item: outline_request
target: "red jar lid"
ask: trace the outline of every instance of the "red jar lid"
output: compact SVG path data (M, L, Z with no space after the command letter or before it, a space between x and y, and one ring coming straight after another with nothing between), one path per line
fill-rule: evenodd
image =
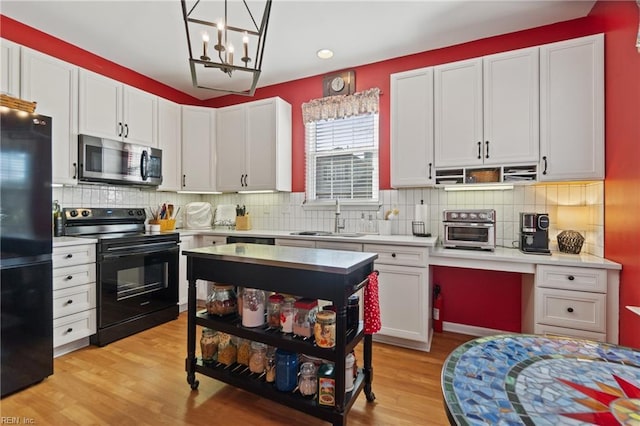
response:
M268 299L270 303L271 302L276 303L281 302L284 300L284 296L283 296L280 294L272 294L274 295L270 295Z
M295 300L294 307L296 308L305 309L309 310L317 306L317 299L311 299L303 298L296 301Z

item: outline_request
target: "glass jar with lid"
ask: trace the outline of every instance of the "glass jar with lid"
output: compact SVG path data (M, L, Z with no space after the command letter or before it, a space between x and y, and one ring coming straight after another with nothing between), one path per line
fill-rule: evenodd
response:
M255 341L251 343L251 352L249 362L249 368L252 373L262 374L265 370L266 363L267 359L267 345L263 343Z
M293 333L299 336L306 337L312 337L318 303L316 299L306 299L304 298L294 301L294 312Z
M316 313L316 322L314 326L314 334L316 345L325 348L331 348L335 346L336 330L336 313L328 310L324 310Z
M273 294L268 297L267 312L267 323L270 328L280 329L280 311L281 305L284 299L284 296L280 294Z
M208 314L223 316L235 313L237 310L237 298L233 286L224 284L214 283L210 288L210 293L209 293L206 305Z
M237 350L236 346L232 341L232 336L228 334L224 333L219 333L218 358L218 362L228 366L236 363L237 357Z
M293 333L294 311L294 307L295 299L291 297L286 297L282 303L281 308L280 320L281 326L281 331L288 334Z
M218 333L214 330L207 328L203 328L200 343L202 360L206 363L213 362L218 349L218 344L219 340Z
M265 321L265 295L262 290L250 288L244 288L243 293L242 325L246 327L258 327L264 325Z
M275 381L276 387L279 391L290 392L294 390L297 384L298 362L298 357L296 353L290 352L280 348L276 350L275 361L276 359L276 368Z
M268 383L273 383L276 378L276 364L275 353L276 349L273 347L268 347L267 350L265 366L265 381Z
M317 380L316 369L315 365L311 362L306 362L301 365L300 370L300 374L298 382L298 387L300 394L307 397L315 395L317 391Z

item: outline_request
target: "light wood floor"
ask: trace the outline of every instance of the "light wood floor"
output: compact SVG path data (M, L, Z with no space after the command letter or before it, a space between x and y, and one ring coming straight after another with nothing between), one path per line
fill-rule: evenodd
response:
M224 384L208 377L197 375L201 386L194 392L187 383L184 369L186 353L186 314L182 313L178 319L100 348L91 346L55 359L54 374L40 383L0 400L0 416L14 416L32 419L38 425L156 425L160 424L181 425L294 425L317 426L329 424L310 416ZM441 367L448 354L459 345L471 339L471 336L444 332L434 335L431 352L426 353L374 343L373 357L375 402L367 403L363 392L348 415L348 425L449 425L443 407L440 385ZM358 360L362 363L362 353L357 353Z

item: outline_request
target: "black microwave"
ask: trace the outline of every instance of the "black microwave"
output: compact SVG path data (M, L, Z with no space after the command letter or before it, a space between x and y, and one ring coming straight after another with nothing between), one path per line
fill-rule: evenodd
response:
M114 184L145 186L159 186L162 182L162 150L152 147L85 135L79 135L78 153L79 163L79 182L100 182Z

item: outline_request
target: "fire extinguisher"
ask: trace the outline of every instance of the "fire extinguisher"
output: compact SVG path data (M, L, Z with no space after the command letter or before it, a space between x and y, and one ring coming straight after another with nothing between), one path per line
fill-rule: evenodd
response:
M433 315L433 328L435 332L443 332L443 323L442 319L443 309L443 297L441 293L441 287L437 283L434 287Z

